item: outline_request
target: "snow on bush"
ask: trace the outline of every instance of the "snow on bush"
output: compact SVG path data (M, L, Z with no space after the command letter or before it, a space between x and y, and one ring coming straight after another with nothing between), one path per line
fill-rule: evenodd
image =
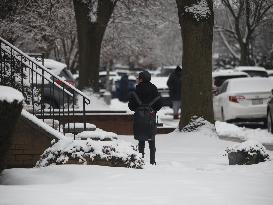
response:
M207 19L211 14L211 13L210 9L206 0L201 0L196 4L194 4L188 7L185 7L185 12L190 13L192 14L194 18L198 21L201 21L203 19Z
M117 134L112 132L108 132L98 128L95 129L97 130L91 131L84 131L76 135L76 139L91 139L97 141L110 141L117 140Z
M241 164L239 165L245 164L249 165L250 164L256 164L260 162L263 162L270 159L268 153L267 155L266 150L264 146L260 143L256 141L252 140L249 140L242 143L236 144L232 146L227 148L226 151L227 152L230 164Z
M215 129L214 125L209 122L201 117L193 116L190 121L181 131L186 132L200 131L200 129L206 129L215 132Z
M136 147L129 143L121 140L107 141L94 140L90 139L84 140L75 140L67 138L60 140L51 147L46 150L42 155L40 159L36 164L36 167L41 167L48 166L52 164L60 165L63 164L83 164L96 165L118 167L125 167L130 168L143 169L144 161L141 157L137 151Z

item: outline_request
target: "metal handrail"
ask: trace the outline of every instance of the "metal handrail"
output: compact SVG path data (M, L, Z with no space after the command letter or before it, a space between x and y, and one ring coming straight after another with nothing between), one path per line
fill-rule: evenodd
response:
M48 115L52 116L52 127L62 132L62 126L67 129L63 120L63 124L57 123L58 119L60 123L61 116L73 116L74 129L70 128L71 122L68 126L68 130L63 129L63 132L73 132L75 138L76 126L75 128L76 120L75 116L76 108L75 110L76 102L76 95L82 98L82 111L81 111L83 118L84 130L86 130L86 105L90 104L90 98L73 86L55 74L23 52L2 38L0 37L0 76L0 82L13 86L18 87L23 94L26 94L31 102L32 113L44 121L48 119ZM60 105L58 108L49 106L51 107L49 109L45 109L45 91L49 92L49 96L58 97ZM33 93L40 89L39 93L42 97L38 101ZM26 88L26 80L27 82L28 88ZM64 108L67 103L68 107ZM72 108L70 108L70 104L72 104ZM39 108L40 105L40 109L36 109L37 106ZM52 100L50 97L50 104Z
M59 80L67 86L73 90L78 94L79 94L87 100L87 104L90 104L90 98L83 93L79 90L73 86L72 86L68 83L64 81L58 76L53 73L41 64L38 63L30 57L24 53L19 49L14 46L7 41L0 37L0 41L4 42L6 44L14 50L19 53L20 53L21 56L23 56L31 62L33 63L38 67L54 77L55 78Z
M48 82L52 83L59 88L62 89L62 87L55 82L53 82L50 78L46 78L48 77L42 75L39 71L35 70L33 70L35 73L42 77L44 77L47 81L48 79ZM64 92L72 97L73 97L73 94L67 90L65 88ZM28 68L29 64L26 64L28 63L22 61L22 63L26 65ZM20 60L18 56L14 56L14 58L16 58L19 62ZM4 50L7 52L8 52L5 47L4 49L2 46L2 50Z

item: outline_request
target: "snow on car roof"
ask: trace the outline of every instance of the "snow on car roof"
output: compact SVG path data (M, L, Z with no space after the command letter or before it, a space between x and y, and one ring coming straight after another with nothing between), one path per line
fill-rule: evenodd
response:
M117 72L115 71L109 71L109 75L114 76L118 76ZM107 73L107 71L100 71L99 74L101 76L108 74Z
M256 66L239 66L234 68L237 70L240 71L266 71L266 69L262 67Z
M67 65L65 64L52 59L44 59L44 66L52 71L55 75L59 75L63 69L67 67Z
M248 76L248 74L244 72L235 70L233 69L229 69L227 70L217 70L212 72L212 77L225 76L239 76L243 75L244 76Z
M254 78L237 78L226 80L229 82L229 86L228 90L231 92L270 92L273 88L273 80L268 78L256 77L252 77Z
M54 69L58 69L62 70L64 68L68 66L65 64L52 59L44 59L44 66L53 70Z

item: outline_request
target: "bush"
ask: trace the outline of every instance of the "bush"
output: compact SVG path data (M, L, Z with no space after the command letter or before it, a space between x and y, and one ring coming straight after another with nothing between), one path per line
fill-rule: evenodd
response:
M63 139L58 142L51 147L46 150L42 155L40 160L36 164L37 167L41 167L48 166L52 164L60 165L63 164L75 164L96 165L116 167L125 167L130 168L143 169L144 161L141 157L137 151L136 147L124 141L119 140L109 141L101 141L96 138L95 140L90 139L84 140Z
M269 156L266 152L266 150L264 146L258 142L253 141L249 140L249 141L244 142L227 148L226 151L228 155L229 163L231 165L245 165L258 164L259 162L263 162L267 160L269 160Z

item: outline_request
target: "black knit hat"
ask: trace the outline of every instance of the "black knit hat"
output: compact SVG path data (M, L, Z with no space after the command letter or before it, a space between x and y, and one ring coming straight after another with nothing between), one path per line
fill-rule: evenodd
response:
M149 82L151 79L151 74L147 71L146 70L141 72L140 71L138 78L143 80L143 82Z

